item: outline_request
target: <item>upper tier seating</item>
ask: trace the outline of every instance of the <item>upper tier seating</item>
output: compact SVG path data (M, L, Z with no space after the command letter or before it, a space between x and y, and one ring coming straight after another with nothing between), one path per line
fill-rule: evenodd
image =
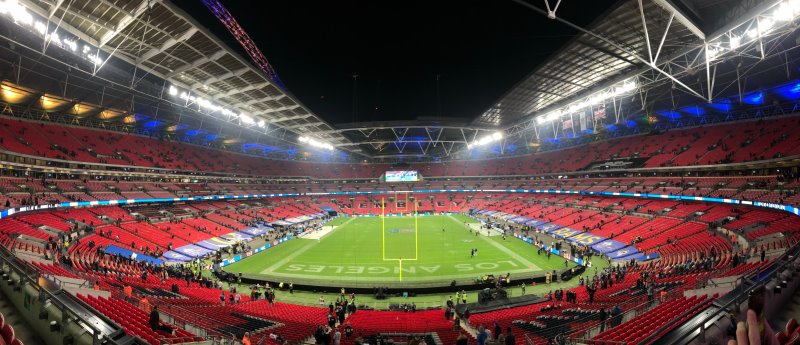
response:
M585 147L569 148L520 157L494 159L487 161L455 161L440 163L416 163L412 166L421 171L423 176L474 176L525 175L582 170L592 162L613 158L634 157L646 158L645 167L676 166L761 160L800 154L800 135L791 130L800 124L798 116L727 124L666 132L660 134L642 135L589 144ZM30 122L0 117L0 127L9 139L4 141L0 148L24 154L85 162L119 164L185 170L200 170L280 176L311 176L319 178L376 178L391 167L387 164L345 164L341 163L319 164L291 161L265 165L249 156L190 145L119 133Z

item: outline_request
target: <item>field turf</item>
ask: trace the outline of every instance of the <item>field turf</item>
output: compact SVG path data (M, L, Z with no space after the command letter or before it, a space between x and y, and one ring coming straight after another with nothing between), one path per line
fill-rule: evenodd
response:
M386 217L383 225L381 217L349 218L339 218L329 223L338 227L320 239L294 239L226 267L225 271L264 275L270 280L295 281L317 280L334 286L338 282L362 283L391 282L448 283L452 280L478 279L486 274L498 275L508 273L527 276L545 271L564 268L564 260L554 255L549 261L544 255L539 256L532 245L511 237L476 235L464 222L475 222L467 216L438 216L400 217ZM478 249L476 257L469 257L472 247Z

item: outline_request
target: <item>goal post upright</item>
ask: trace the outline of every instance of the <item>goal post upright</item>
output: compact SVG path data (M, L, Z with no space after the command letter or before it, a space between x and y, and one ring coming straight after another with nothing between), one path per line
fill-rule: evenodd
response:
M415 226L414 224L415 242L415 255L414 260L418 260L418 235L419 231L418 224L418 211L416 202L414 202L414 220Z
M382 232L382 259L386 261L385 252L385 198L382 198L381 213L381 218L382 228L381 226Z

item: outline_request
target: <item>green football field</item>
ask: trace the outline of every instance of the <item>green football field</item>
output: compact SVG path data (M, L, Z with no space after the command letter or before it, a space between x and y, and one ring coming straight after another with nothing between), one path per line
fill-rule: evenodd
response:
M467 216L443 216L339 218L327 224L336 227L320 239L293 239L226 267L225 271L255 275L262 275L271 280L335 285L339 282L371 284L381 281L393 286L397 283L438 283L447 284L453 280L463 281L477 279L487 274L501 275L511 272L512 278L536 274L546 270L564 269L564 260L554 255L549 261L546 256L537 254L534 246L512 237L476 235L464 222L476 222ZM470 257L471 248L477 248L477 256Z

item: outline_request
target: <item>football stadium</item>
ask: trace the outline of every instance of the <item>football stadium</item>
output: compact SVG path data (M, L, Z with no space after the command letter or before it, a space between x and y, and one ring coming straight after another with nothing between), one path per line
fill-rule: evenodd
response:
M327 345L557 345L800 344L800 244L800 0L511 0L371 2L184 0L0 0L0 345L322 344Z

